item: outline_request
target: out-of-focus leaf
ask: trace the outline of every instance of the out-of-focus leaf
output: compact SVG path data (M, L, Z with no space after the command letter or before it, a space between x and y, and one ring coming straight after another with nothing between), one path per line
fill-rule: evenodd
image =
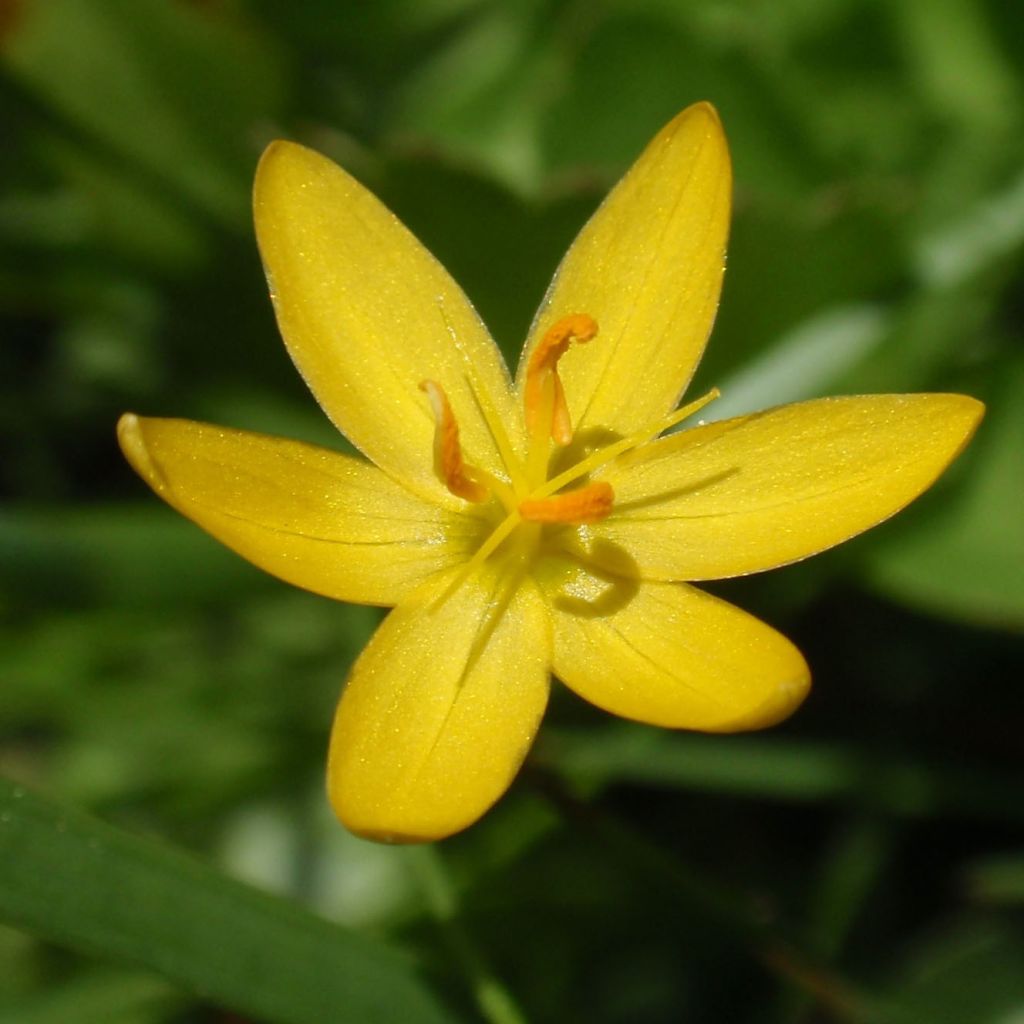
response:
M893 1001L900 1009L899 1021L939 1024L1015 1024L1024 1018L1024 930L999 921L962 919L956 921L917 950L912 962L895 984Z
M883 340L888 322L888 315L878 305L862 304L828 310L804 322L751 362L725 379L722 385L722 398L708 407L706 420L722 419L774 405L797 401L829 393L834 382L843 372L865 357Z
M599 200L599 191L590 189L553 198L543 203L528 203L510 189L469 170L437 160L393 160L388 167L380 192L390 205L427 245L463 287L503 348L510 366L515 367L532 317L564 252Z
M1024 821L1024 807L1018 797L1024 779L908 759L876 754L853 745L752 736L731 738L672 733L631 725L616 724L597 731L547 730L542 737L541 758L574 782L589 788L624 782L801 802L852 801L893 813L914 817L958 813L999 820Z
M22 605L37 601L65 605L97 603L109 606L194 601L205 595L222 599L232 591L258 585L261 579L247 563L223 549L194 526L156 505L88 507L72 510L8 509L0 513L0 568L4 574L0 601Z
M882 876L892 857L894 842L892 823L878 815L862 814L851 816L839 826L838 834L829 845L822 860L819 877L807 900L808 932L817 951L831 960L838 956L843 947L845 938L863 911L872 890Z
M802 137L786 117L777 94L767 89L747 50L736 49L737 36L699 14L703 5L677 4L673 17L662 11L637 10L634 4L620 4L600 18L581 7L558 26L562 56L557 89L546 89L542 120L544 165L548 172L563 175L596 169L614 178L637 156L652 134L684 107L699 100L709 100L720 110L729 140L739 194L755 190L772 196L805 194L816 179L817 167ZM743 34L759 38L760 18L744 15Z
M14 1003L38 984L40 971L36 942L23 932L0 923L0 1006Z
M988 131L1003 126L1019 112L1020 95L1017 81L987 18L985 5L966 0L905 0L886 9L892 16L906 50L919 93L942 115Z
M885 336L864 358L844 370L836 384L836 389L844 393L882 393L941 390L952 373L962 373L964 367L977 363L988 355L993 345L985 333L1000 291L999 283L990 273L982 280L943 289L917 291L902 305L893 309L887 321Z
M1007 259L1024 244L1024 174L1002 191L976 204L943 228L926 233L916 247L916 268L923 282L931 287L947 287L958 284L995 262Z
M973 865L968 869L966 878L969 891L973 897L986 903L1011 905L1019 907L1024 906L1024 851L1010 854L991 856Z
M3 46L4 59L19 82L57 117L143 174L196 204L219 224L244 224L248 209L246 184L262 120L270 116L280 102L283 88L277 58L267 44L210 9L158 0L25 0Z
M458 966L411 888L402 850L363 843L338 828L322 795L323 751L343 674L382 613L328 602L266 578L133 486L110 431L124 408L342 444L286 361L250 235L247 197L258 149L272 134L299 139L338 158L415 230L465 287L511 360L558 258L607 189L662 123L694 99L710 99L722 114L735 165L735 216L721 313L694 389L725 388L708 414L848 391L965 390L991 403L976 440L934 491L890 524L818 560L712 588L795 635L816 672L818 691L795 721L767 735L710 738L662 733L601 718L562 693L536 750L539 762L480 824L446 844L465 930L533 1020L691 1020L770 1024L857 1018L860 1004L788 1005L768 970L697 910L708 890L754 895L759 921L790 921L827 968L807 974L818 998L883 986L887 1011L907 987L909 1012L861 1016L855 1024L943 1024L948 1000L964 1024L1024 1024L1007 980L1022 956L1009 928L976 942L978 920L1020 915L1020 797L1017 637L944 621L985 590L984 623L1003 622L1022 556L1008 535L1024 437L1012 428L1024 382L1009 373L1020 334L1024 143L1024 5L990 0L774 0L510 0L303 0L0 0L0 493L0 736L0 767L75 806L127 817L221 856L246 881L302 896L322 913L369 933L401 934L446 992L467 991ZM144 1005L147 978L0 925L0 1024L24 1024L37 1011L63 1023L150 1024L223 1017L221 997ZM39 886L83 863L53 831L60 864L18 863ZM875 546L884 547L884 601L857 585L875 578ZM358 1008L332 1006L328 1020L358 1018ZM625 855L628 831L649 857Z
M159 1024L182 998L163 981L152 975L104 970L85 971L66 983L42 990L6 1005L0 1002L0 1024L97 1024Z
M327 922L294 904L267 895L225 877L172 848L122 832L88 816L61 808L8 782L0 780L0 858L6 867L0 876L0 913L7 921L63 944L146 966L217 1003L279 1024L332 1024L339 1019L439 1024L452 1019L426 990L404 958L384 946Z
M834 210L822 215L810 212L811 197L801 206L754 200L736 209L722 300L712 337L692 387L695 393L727 380L730 375L746 371L752 362L773 360L775 347L790 344L794 335L834 329L833 316L844 317L842 311L869 306L864 297L889 290L902 272L892 228L878 209L855 203L838 202ZM860 347L861 357L856 364L875 362L884 346L884 339L873 345L867 321L859 320L866 338L858 345L859 329L848 321L833 342L838 346L832 382L849 369L849 362ZM815 364L821 372L815 383L822 387L829 360L827 335L815 345Z
M209 597L196 605L114 606L98 611L80 608L27 615L0 631L0 647L4 652L0 732L11 737L0 753L3 762L24 767L18 773L43 778L64 799L93 808L143 800L179 820L218 819L241 792L281 795L293 791L297 781L315 780L320 801L323 753L333 709L345 671L380 616L377 610L338 604L273 582L264 592Z
M302 864L307 872L305 887L317 908L333 920L351 927L373 928L387 924L420 904L402 848L365 842L340 827L324 795L320 778L309 795L310 809L308 824L315 832L315 843L295 828L295 809L279 801L240 809L224 825L219 858L232 875L274 892L288 892L294 885L297 865Z
M1020 513L1024 482L1024 362L1017 361L1006 367L970 453L970 460L953 493L924 520L914 519L913 529L896 529L868 554L867 578L889 594L921 606L995 626L1024 628L1024 519Z
M153 187L122 165L62 138L38 142L38 159L60 177L62 188L74 195L79 208L78 235L74 245L49 250L56 269L65 264L83 264L94 270L98 268L115 277L124 277L129 267L132 276L152 271L178 277L189 271L195 272L209 254L208 241L193 210L174 196ZM244 185L240 180L237 191L244 194Z
M337 59L347 67L354 67L369 77L394 75L408 69L396 58L405 57L407 63L416 56L422 56L426 46L453 21L465 18L475 9L485 5L487 0L378 0L371 4L347 4L341 17L337 0L307 0L297 5L283 5L277 0L247 0L246 7L255 10L271 26L275 35L288 39L296 50Z
M441 146L451 155L485 168L494 176L527 193L535 191L543 178L538 121L553 84L557 82L565 59L544 0L514 0L510 3L486 5L460 25L444 46L432 54L403 85L397 98L393 129L399 134Z

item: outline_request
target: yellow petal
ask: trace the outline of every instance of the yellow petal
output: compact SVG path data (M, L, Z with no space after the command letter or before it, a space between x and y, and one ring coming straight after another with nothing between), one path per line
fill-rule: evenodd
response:
M601 475L612 484L616 497L613 515L591 529L592 556L609 567L657 579L696 580L722 578L760 571L798 560L848 539L891 516L930 486L966 444L984 413L982 404L967 396L935 394L827 398L791 405L679 432L636 451Z
M522 390L524 369L535 346L553 324L566 315L585 313L597 320L599 334L584 348L570 349L558 365L576 434L594 427L628 436L671 410L690 379L702 353L716 313L723 274L731 198L731 170L726 142L717 114L708 103L688 107L661 131L579 234L562 263L535 320L520 367L518 385Z
M444 489L433 473L432 452L434 428L429 402L417 385L426 378L443 386L455 412L467 461L495 473L502 467L481 407L493 407L508 429L515 429L521 417L515 416L507 372L500 354L464 294L439 263L375 197L329 159L296 144L277 141L266 150L258 168L254 190L254 213L257 236L281 332L294 362L329 417L347 437L385 471L425 494L434 494ZM483 394L474 399L469 373Z
M552 604L553 672L585 700L622 717L666 727L722 732L766 727L789 715L804 699L810 684L809 671L799 651L782 635L736 607L686 584L651 582L567 567L560 579L551 576L544 585Z
M509 786L532 742L544 710L549 687L550 632L545 606L535 587L528 583L504 589L476 574L438 604L434 603L444 588L431 585L390 613L354 666L339 705L332 735L328 768L328 791L337 815L349 829L370 838L401 843L439 839L474 823Z
M151 419L126 414L117 426L121 448L137 472L172 506L254 564L291 583L336 599L373 604L394 604L430 576L469 557L480 533L480 520L424 501L408 492L367 462L307 444L183 420Z

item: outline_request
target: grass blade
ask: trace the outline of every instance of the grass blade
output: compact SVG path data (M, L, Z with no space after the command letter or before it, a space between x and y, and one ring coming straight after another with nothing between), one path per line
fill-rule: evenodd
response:
M298 906L228 878L199 861L159 843L128 834L84 814L63 808L0 778L0 918L53 941L85 951L143 964L207 999L274 1024L325 1024L342 1020L436 1024L452 1020L417 979L410 964L393 951L320 918Z

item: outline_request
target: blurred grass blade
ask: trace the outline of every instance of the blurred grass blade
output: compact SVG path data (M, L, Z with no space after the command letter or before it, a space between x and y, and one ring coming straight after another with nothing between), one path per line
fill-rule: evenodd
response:
M63 809L5 780L0 782L0 918L61 944L146 965L209 1000L273 1024L326 1024L340 1020L438 1024L450 1020L397 953L319 918L297 906L230 879L168 847L123 832L85 815Z
M918 277L928 287L952 287L969 280L971 276L1013 257L1024 242L1024 175L1020 175L1004 190L973 205L952 223L925 235L916 245L914 263Z
M888 315L878 306L866 302L827 309L805 320L764 353L730 375L722 384L722 398L709 407L705 420L719 420L780 404L808 399L826 392L843 372L868 356L884 338L888 325Z
M1 56L14 81L40 104L36 116L49 118L105 154L109 161L179 204L186 202L224 226L243 226L249 218L248 183L257 148L251 139L261 123L274 117L283 96L279 61L272 41L234 27L231 20L189 5L150 0L112 0L98 5L90 0L51 0L25 4L7 34Z
M140 972L113 971L102 968L84 972L69 981L47 987L10 1002L0 1003L0 1024L67 1024L70 1020L76 1024L139 1024L169 1020L171 1012L183 1001L181 995L156 976Z
M971 866L967 873L966 879L969 892L974 899L984 903L1011 905L1015 907L1024 907L1024 851L987 857Z
M967 464L963 482L944 505L935 504L929 517L901 524L870 552L866 574L871 582L899 600L990 626L1018 631L1024 628L1024 531L1019 508L1024 489L1024 358L1000 364L1001 380L988 401L990 411Z
M981 820L1024 822L1024 807L1019 798L1023 781L1019 775L968 769L877 752L833 741L820 742L769 737L732 737L673 734L638 726L614 724L598 730L547 729L540 757L571 782L587 789L625 782L796 802L848 802L905 817L928 817L953 813Z
M222 601L260 584L261 576L187 522L172 518L151 503L22 509L13 505L0 510L0 572L3 578L3 597L24 607L37 603L50 607L55 604L70 607L152 606L181 607L213 597Z

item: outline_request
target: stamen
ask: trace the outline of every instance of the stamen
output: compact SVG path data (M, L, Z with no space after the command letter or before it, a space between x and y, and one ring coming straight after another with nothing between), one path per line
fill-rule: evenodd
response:
M604 481L597 481L575 490L562 493L549 497L527 499L520 503L519 512L524 520L539 523L589 524L599 522L608 516L612 510L615 495L610 484Z
M434 449L434 464L435 472L451 493L470 502L481 503L489 497L489 490L483 481L481 472L464 462L459 436L459 429L449 402L442 386L432 380L423 380L418 387L426 393L431 405L435 420Z
M557 370L557 364L573 340L585 344L598 333L598 325L592 317L583 313L564 316L548 329L532 353L527 367L524 394L525 417L528 433L535 442L549 437L562 446L570 445L573 435L571 420L562 385Z

